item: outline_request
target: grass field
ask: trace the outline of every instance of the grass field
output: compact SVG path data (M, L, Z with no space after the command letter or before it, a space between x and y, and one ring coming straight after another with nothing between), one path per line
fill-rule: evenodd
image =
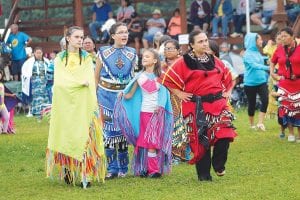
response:
M226 175L220 178L213 173L213 182L199 182L196 178L195 167L183 163L173 167L171 174L160 179L155 180L129 176L123 179L110 180L104 183L93 183L92 187L84 190L79 187L68 186L57 179L51 180L45 178L45 149L47 144L48 126L46 120L39 124L35 119L22 116L16 116L17 135L0 135L0 199L6 200L25 199L103 199L111 200L134 199L164 199L168 200L187 199L217 199L224 200L247 199L251 200L262 199L300 199L300 144L287 142L278 138L279 129L275 119L266 121L267 132L257 132L249 129L245 112L241 111L236 114L237 118L234 123L239 135L231 145L227 164Z

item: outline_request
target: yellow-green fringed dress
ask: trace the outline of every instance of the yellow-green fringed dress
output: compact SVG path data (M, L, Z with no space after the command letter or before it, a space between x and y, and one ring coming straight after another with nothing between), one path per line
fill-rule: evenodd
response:
M277 85L277 81L275 80L270 76L268 85L269 93L269 102L267 110L267 114L266 116L270 118L274 118L277 117L278 105L277 101L276 100L272 95L272 91L274 91L274 85ZM266 45L263 50L264 55L265 54L271 59L277 47L277 45ZM276 66L275 66L276 68L278 67Z
M106 168L105 163L106 161L104 151L103 138L103 134L101 126L100 116L98 112L93 65L91 57L84 50L82 53L81 66L80 63L80 58L78 53L72 53L68 52L68 57L65 51L59 53L55 60L55 66L53 92L53 101L52 105L48 143L46 154L46 166L47 177L52 177L53 172L57 172L62 180L65 175L64 169L68 169L75 181L79 179L84 183L91 180L104 181ZM89 86L82 86L85 81L89 81ZM68 61L67 66L65 65L66 61L66 56Z

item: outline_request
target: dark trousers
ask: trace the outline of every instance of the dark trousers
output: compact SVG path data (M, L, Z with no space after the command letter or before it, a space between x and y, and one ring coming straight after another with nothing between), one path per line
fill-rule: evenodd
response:
M238 33L242 33L242 29L244 24L245 24L246 20L246 15L244 14L240 14L242 15L235 15L233 16L233 20L235 28L235 32Z
M204 177L207 178L207 177L211 177L210 173L211 165L213 166L214 171L218 172L222 172L225 168L225 164L227 160L228 151L229 147L230 140L227 138L223 138L225 139L219 139L215 144L213 150L213 154L211 157L211 149L209 148L201 160L196 163L196 168L197 174L199 179Z
M269 100L269 96L268 87L267 83L262 84L257 86L244 86L244 88L248 101L248 116L254 116L256 105L256 96L258 93L261 102L260 111L261 112L266 113L268 105Z

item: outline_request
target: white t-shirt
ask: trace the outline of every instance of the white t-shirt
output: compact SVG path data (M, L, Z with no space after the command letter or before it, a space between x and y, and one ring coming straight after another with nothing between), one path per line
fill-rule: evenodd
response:
M145 76L149 78L149 76L151 76L154 74L150 74L146 72L143 72L137 80L138 84L141 88L142 92L142 101L141 112L148 112L152 113L157 109L158 103L158 90L157 90L154 92L149 92L143 89L142 85L144 80L145 80ZM159 87L159 84L156 80L156 87Z

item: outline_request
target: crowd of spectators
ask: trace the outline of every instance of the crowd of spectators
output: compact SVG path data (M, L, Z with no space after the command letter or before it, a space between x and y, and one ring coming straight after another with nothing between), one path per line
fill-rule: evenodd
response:
M109 34L109 29L113 23L122 22L128 25L130 42L134 42L135 47L139 53L141 47L146 48L152 47L155 34L159 32L170 36L178 41L178 37L181 33L181 20L179 8L175 8L171 17L157 8L152 11L152 15L149 19L141 18L135 10L130 0L121 0L118 9L114 11L109 3L104 0L94 0L94 4L92 8L92 21L89 25L91 37L98 43L104 43L108 42ZM211 35L211 39L215 39L222 38L226 39L229 37L235 38L244 36L243 26L246 24L246 0L233 1L231 0L216 0L215 4L211 5L211 1L203 0L193 0L189 6L189 12L188 23L189 31L199 29ZM273 14L277 7L277 0L266 0L262 1L250 0L249 3L250 16L252 24L260 26L263 34L270 34L276 27L276 22L272 18ZM286 8L286 12L290 23L294 23L300 12L300 6L297 0L287 0Z
M118 8L114 10L108 1L104 0L94 0L91 10L92 19L89 25L89 34L95 43L99 43L106 44L109 39L109 31L111 26L117 22L123 22L128 26L129 42L133 44L139 56L142 48L146 48L154 47L161 53L164 46L159 47L163 42L163 37L165 42L170 37L178 41L178 37L181 33L181 16L179 8L175 8L172 14L166 13L156 7L151 13L151 17L148 19L136 12L131 0L121 0ZM193 0L188 7L188 32L199 29L206 33L213 39L232 37L233 38L245 36L245 31L243 28L246 22L246 0L216 0L213 6L209 0ZM262 33L269 33L276 28L276 22L272 18L273 14L277 7L277 0L263 0L265 1L250 0L249 3L251 23L256 25L261 28ZM31 42L31 38L25 33L18 31L18 26L14 24L11 27L11 33L6 43L12 47L12 52L10 73L14 76L14 80L20 80L21 67L26 59L25 47ZM296 0L287 0L285 6L288 19L288 25L293 25L300 13L300 3Z
M120 0L119 8L114 11L108 1L102 0L95 0L92 9L92 20L89 25L89 31L90 37L85 37L83 45L84 49L90 53L96 62L96 53L95 49L98 42L104 44L109 41L110 36L109 34L111 26L117 22L121 22L127 25L128 30L129 42L133 42L135 48L138 55L141 55L141 49L154 48L158 53L163 64L168 65L168 55L174 53L175 58L181 54L177 45L178 37L181 33L181 24L182 20L179 8L174 9L171 17L157 8L152 11L150 19L145 19L137 13L130 0ZM27 71L28 77L24 76L24 63L28 57L25 50L27 45L33 40L25 33L19 31L17 23L10 26L11 32L6 42L11 48L10 78L7 78L6 73L0 73L6 81L11 80L11 76L16 82L22 80L22 90L37 90L39 95L34 97L28 92L22 100L24 102L29 101L28 106L28 116L32 116L32 114L39 113L42 108L34 105L39 105L41 101L51 103L52 94L48 86L53 84L53 78L47 79L52 81L52 83L47 82L45 77L53 76L53 61L57 52L51 52L52 57L49 61L42 56L43 52L42 48L36 48ZM245 33L243 27L246 22L246 0L233 1L231 0L216 0L214 5L210 5L210 1L204 0L193 0L189 6L189 12L188 22L190 31L195 30L201 30L214 39L232 37L232 38L243 37ZM270 34L276 27L276 22L272 17L277 7L277 0L264 0L260 7L256 0L249 0L250 12L250 16L252 23L260 27L263 34ZM240 64L236 67L237 63L241 63L242 57L230 51L230 44L223 42L220 46L220 57L226 64L235 70L238 76L245 73L245 65L247 69L247 64ZM296 0L287 0L286 10L289 25L293 25L300 13L300 3ZM254 128L254 122L253 114L255 107L255 100L251 103L249 95L247 95L252 107L248 111L250 123ZM264 114L259 117L260 120L258 124L260 129L265 130L262 120L266 111L266 107L260 111ZM257 85L249 84L248 75L245 78L246 94L248 89ZM68 48L64 37L60 42L62 50ZM166 44L175 45L176 48L166 46ZM265 94L266 86L261 93ZM40 52L40 57L37 56L37 52ZM256 94L250 98L256 98ZM261 103L267 104L266 100ZM238 66L244 65L242 69ZM228 25L233 23L233 27ZM266 95L265 97L260 99L267 99ZM36 81L34 85L32 80ZM262 84L266 84L266 80ZM28 84L23 84L27 81Z

